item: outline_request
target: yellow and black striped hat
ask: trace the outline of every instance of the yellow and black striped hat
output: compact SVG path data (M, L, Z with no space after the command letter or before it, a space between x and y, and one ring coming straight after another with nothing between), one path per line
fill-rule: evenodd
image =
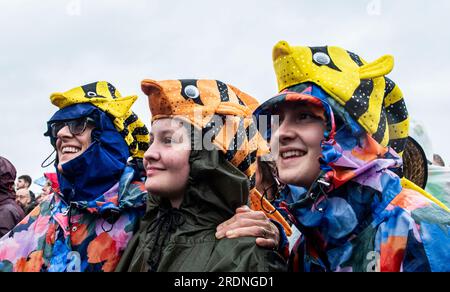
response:
M131 107L138 98L136 95L132 96L122 97L119 91L111 84L105 81L97 82L77 87L63 93L53 93L50 98L52 103L59 108L62 109L75 104L88 103L92 104L111 116L115 127L125 140L129 148L131 156L135 158L142 158L149 145L149 132L143 122L138 118L136 114L131 111Z
M402 156L408 138L409 128L409 117L401 90L393 81L385 76L393 70L394 60L392 56L386 55L373 62L368 63L357 55L342 48L329 46L321 47L291 46L285 41L280 41L273 49L273 59L279 91L301 83L310 82L317 84L342 106L380 145L391 147Z

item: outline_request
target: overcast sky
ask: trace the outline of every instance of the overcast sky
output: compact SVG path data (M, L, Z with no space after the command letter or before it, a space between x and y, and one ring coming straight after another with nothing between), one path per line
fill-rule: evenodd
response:
M150 117L146 97L140 90L140 81L145 78L158 79L199 78L217 79L232 84L263 101L276 93L276 85L271 58L272 46L280 40L285 40L292 44L313 46L336 45L357 53L370 62L386 54L393 54L397 64L390 76L403 91L411 116L424 124L432 138L434 151L443 155L446 162L450 162L449 134L450 84L450 0L425 0L347 0L343 1L313 0L177 0L146 1L142 0L0 0L0 118L2 130L0 140L0 155L9 158L16 166L19 174L30 174L35 179L53 168L41 169L40 164L52 151L49 141L42 134L46 128L46 122L56 109L48 100L52 92L65 91L74 87L100 80L108 80L124 95L138 94L139 98L133 109L149 125Z

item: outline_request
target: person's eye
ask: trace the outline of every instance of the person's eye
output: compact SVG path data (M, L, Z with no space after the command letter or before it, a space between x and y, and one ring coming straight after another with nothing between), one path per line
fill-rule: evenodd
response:
M272 126L272 127L276 125L281 125L281 124L284 120L285 116L283 115L277 114L273 114L275 115L271 115L271 117L269 118L271 118L270 122Z
M53 123L51 126L52 132L52 136L56 137L58 133L65 125L64 123Z
M172 137L164 137L163 139L163 143L169 145L174 144L172 143L176 143L175 142Z
M73 134L79 134L83 132L86 127L86 121L84 120L76 120L72 122L71 127L72 125L72 130Z
M317 120L318 118L314 115L310 113L300 113L298 116L298 120L305 121Z

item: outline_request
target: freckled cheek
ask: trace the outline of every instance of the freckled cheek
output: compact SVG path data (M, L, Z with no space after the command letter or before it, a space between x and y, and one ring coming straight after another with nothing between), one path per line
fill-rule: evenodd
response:
M163 162L165 167L170 170L176 172L181 172L187 168L189 167L189 152L183 151L169 151L165 153L164 157L162 157Z
M306 131L305 131L303 136L305 142L310 150L313 150L314 152L321 151L321 142L323 141L324 137L324 130L322 127L316 126L318 127L312 127Z

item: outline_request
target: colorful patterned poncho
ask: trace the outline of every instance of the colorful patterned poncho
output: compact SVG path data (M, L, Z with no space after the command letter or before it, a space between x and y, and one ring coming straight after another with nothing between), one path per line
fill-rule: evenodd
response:
M0 271L11 272L47 272L114 271L127 244L133 235L141 217L145 210L146 191L142 182L133 181L134 171L131 167L127 167L124 172L120 181L104 194L94 200L74 203L69 206L60 194L55 194L49 199L43 202L25 218L9 233L0 240Z
M356 271L360 272L381 271L450 271L450 214L440 202L432 197L427 197L417 191L402 187L402 181L396 173L402 165L402 161L398 154L390 148L381 146L348 115L345 110L316 85L306 84L282 93L260 107L255 114L267 114L273 106L281 102L300 101L322 106L328 118L328 126L322 146L322 155L321 161L322 175L309 191L295 186L287 186L277 204L279 209L302 233L292 250L289 264L292 271Z

